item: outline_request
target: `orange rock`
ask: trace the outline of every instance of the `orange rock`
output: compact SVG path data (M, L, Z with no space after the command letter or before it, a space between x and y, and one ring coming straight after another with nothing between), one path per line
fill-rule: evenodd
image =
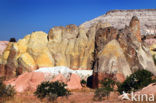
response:
M29 82L31 84L29 85L31 89L35 90L40 83L44 81L45 77L44 79L44 74L40 72L32 72L32 76Z
M32 73L25 73L21 75L16 79L15 83L14 81L15 86L15 90L18 92L22 92L28 88L29 86L29 82L31 78Z
M27 72L21 75L16 79L12 79L8 81L7 81L4 83L8 85L9 84L13 86L15 86L15 90L18 92L23 92L28 89L30 89L35 90L38 85L43 81L44 81L44 74L40 72L35 72L27 73Z
M65 77L61 74L57 75L54 79L53 78L51 82L53 82L57 81L67 83L67 81Z
M79 76L75 74L72 74L69 81L67 83L68 89L71 89L69 90L74 89L81 89L82 87L80 83L81 81Z
M117 81L122 83L123 82L125 81L125 78L123 74L119 73L117 73L116 76Z
M152 94L156 95L156 83L151 83L153 84L150 84L142 89L134 93L139 94Z
M138 40L140 43L141 41L141 36L140 27L140 23L139 19L135 16L133 16L131 20L129 25L130 27L132 32Z

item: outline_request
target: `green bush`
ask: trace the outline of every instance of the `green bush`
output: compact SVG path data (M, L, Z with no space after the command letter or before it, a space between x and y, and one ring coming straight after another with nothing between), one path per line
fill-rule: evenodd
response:
M83 78L83 80L81 80L81 83L82 87L85 87L87 83L87 80L86 82Z
M101 81L102 87L97 89L96 90L94 94L94 100L98 100L99 101L103 100L104 99L102 98L107 96L108 97L111 91L114 91L114 85L117 83L115 81L109 78L105 78L105 79Z
M53 101L54 100L58 97L61 96L66 96L70 95L70 92L66 89L65 88L66 84L56 81L57 82L52 82L46 81L48 82L43 82L39 85L38 85L37 89L34 94L39 98L41 99L45 98L49 98L48 99Z
M121 92L121 95L123 91L128 92L128 93L132 91L135 91L141 89L146 86L150 84L151 83L156 82L156 80L153 80L152 78L153 74L150 72L146 70L139 70L135 72L128 77L126 79L122 84L118 86L118 90L120 94Z
M102 87L107 88L109 89L107 90L113 91L114 89L114 85L117 83L115 81L109 78L105 78L102 82L101 80Z
M94 93L94 99L95 101L99 101L103 100L104 99L102 98L107 96L107 98L111 90L109 89L111 88L102 88L104 87L96 89L96 91Z
M14 96L16 93L14 87L10 85L7 85L7 86L4 84L2 79L0 79L0 97L1 99L14 97Z

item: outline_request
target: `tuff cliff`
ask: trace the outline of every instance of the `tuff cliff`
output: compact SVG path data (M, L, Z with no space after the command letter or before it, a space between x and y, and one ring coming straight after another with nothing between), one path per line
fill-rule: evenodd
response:
M110 22L107 21L97 22L101 20L94 19L95 22L90 21L79 26L73 24L65 26L66 27L60 26L54 27L50 30L48 34L41 31L35 32L26 36L22 39L17 42L9 42L7 47L4 51L2 56L0 60L0 64L1 76L6 76L10 78L23 73L33 71L39 68L44 67L66 66L74 70L89 70L93 69L94 71L93 76L94 86L98 86L98 81L102 80L108 74L115 74L116 80L119 77L125 77L129 75L133 72L138 69L146 69L152 72L156 75L156 68L153 61L150 51L147 46L143 43L141 39L142 30L142 24L140 20L136 16L128 17L123 16L122 18L126 19L128 23L126 27L125 24L119 22L119 21L114 14L118 12L126 13L124 12L131 13L135 11L141 12L141 15L148 11L150 12L155 12L155 10L132 10L127 11L111 11L107 13L104 17L112 14L109 18ZM131 18L129 20L125 18ZM136 13L137 15L140 13Z
M143 35L147 35L156 34L156 9L142 9L138 10L114 10L110 11L105 14L94 19L86 22L81 25L86 26L84 27L88 28L94 24L100 22L104 23L106 22L110 23L113 27L120 29L125 27L125 25L129 26L129 22L133 16L137 16L139 18L140 22L141 34Z

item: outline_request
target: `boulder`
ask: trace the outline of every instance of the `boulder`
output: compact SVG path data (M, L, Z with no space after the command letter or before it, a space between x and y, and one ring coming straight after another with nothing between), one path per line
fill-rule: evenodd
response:
M32 72L30 73L26 72L24 73L17 78L13 80L6 82L7 85L9 85L9 84L15 87L15 90L18 92L23 92L29 89L31 90L35 90L40 83L44 81L44 74L42 73L36 72Z
M80 83L81 83L81 80L79 76L75 74L71 74L70 80L67 82L67 88L71 90L74 89L81 89L82 87Z
M81 81L80 77L79 76L75 74L71 74L68 78L66 76L66 78L62 75L64 74L59 73L61 74L56 75L50 74L52 75L47 75L46 73L38 72L26 72L16 78L11 79L7 81L5 81L6 86L7 85L11 85L14 86L16 91L19 92L23 92L27 90L31 90L35 91L36 90L38 85L42 83L42 82L46 80L47 77L45 76L52 76L55 78L50 78L52 79L48 81L55 82L55 81L64 82L66 85L67 83L67 88L71 90L76 89L80 89L82 88L80 83Z
M62 82L66 84L67 83L67 79L61 74L59 74L50 81L53 82L57 81Z
M17 73L18 75L23 73L24 72L30 72L36 69L36 65L34 59L30 56L31 55L27 53L23 53L18 59L17 62L18 60L18 64Z

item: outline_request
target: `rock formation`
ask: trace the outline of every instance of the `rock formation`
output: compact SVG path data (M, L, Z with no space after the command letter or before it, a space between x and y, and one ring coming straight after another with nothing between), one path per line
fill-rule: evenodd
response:
M47 71L46 73L40 72L26 72L16 78L12 79L8 81L5 81L6 86L7 85L11 85L14 86L16 91L19 92L25 92L26 90L30 90L35 91L38 85L42 83L43 81L47 81L47 78L52 77L54 78L50 78L49 81L52 82L58 81L61 82L65 82L63 83L67 84L67 88L70 90L77 89L81 89L82 87L80 83L81 80L80 76L79 76L76 74L70 74L67 79L67 77L66 77L62 74L61 73L56 75L53 74L47 75Z
M8 41L0 41L0 57L2 55L8 44Z
M17 42L9 42L7 47L4 51L1 57L0 64L0 71L2 71L0 76L5 76L11 78L19 75L25 72L30 72L35 70L39 68L48 67L64 66L72 69L73 70L83 70L84 74L86 73L91 74L84 70L89 70L93 69L93 87L98 87L101 80L106 77L111 77L119 81L123 81L127 76L139 69L145 69L152 72L156 76L156 68L150 51L146 45L141 39L141 34L145 35L149 29L150 30L154 26L156 21L154 17L153 17L156 12L156 10L126 10L120 11L116 11L110 11L105 15L97 18L91 21L85 23L79 26L73 24L65 26L66 27L60 26L54 27L50 30L48 34L41 31L35 32L31 34L26 36L22 39ZM150 19L153 21L146 22Z
M117 80L116 74L123 74L125 78L126 77L132 73L139 69L145 69L151 72L155 75L156 75L156 69L155 65L153 61L152 55L150 54L150 50L148 49L146 45L144 45L141 41L140 29L139 25L139 21L137 17L133 17L131 21L130 22L129 26L128 26L123 29L118 30L118 31L113 34L110 35L111 32L115 30L114 29L110 29L109 33L105 33L105 29L103 29L103 32L97 32L95 36L95 51L96 51L95 55L95 60L93 76L93 87L98 87L101 80L106 77L111 76ZM104 38L106 34L109 35L105 37L111 36L110 37L110 38L106 40ZM107 44L107 40L112 40L111 41L108 42ZM99 38L97 41L96 38ZM113 40L111 39L115 39L117 40ZM108 75L111 74L113 75Z
M7 41L0 41L0 76L2 76L4 74L5 70L3 69L5 69L3 65L2 66L2 61L3 53L7 47L9 42Z
M141 34L144 35L153 34L151 35L156 34L156 9L143 9L139 10L112 10L108 12L104 15L98 17L92 20L86 22L82 24L84 27L88 28L94 24L100 22L104 23L107 22L109 23L114 27L118 29L121 29L125 27L125 25L129 25L129 22L133 16L137 16L139 18L140 22Z
M22 39L17 42L10 42L8 47L5 50L2 57L2 62L0 63L5 71L5 72L2 74L10 77L22 74L24 72L29 72L37 69L43 67L44 67L66 66L74 70L91 70L94 57L93 58L95 43L95 34L97 29L106 27L109 25L99 23L99 24L94 25L89 29L91 30L86 30L83 26L69 25L65 27L55 27L50 30L48 34L48 36L46 33L39 31L26 36Z

